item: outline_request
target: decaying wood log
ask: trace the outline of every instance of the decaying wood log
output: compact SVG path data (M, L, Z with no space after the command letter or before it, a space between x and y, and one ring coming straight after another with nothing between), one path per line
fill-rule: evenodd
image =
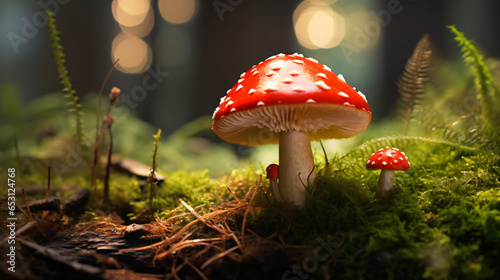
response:
M72 194L68 199L64 201L62 208L62 212L67 215L71 216L72 215L76 215L82 211L90 196L90 191L86 189L83 189Z
M151 167L141 162L128 158L123 158L118 160L113 160L113 165L114 167L123 171L131 175L133 175L141 179L147 179L151 171ZM155 171L155 176L159 183L167 179L163 175Z
M59 212L60 210L60 198L58 197L51 197L46 200L47 199L42 199L29 202L29 207L31 212L33 213L45 210L47 210ZM26 209L26 204L22 204L24 205L20 205L21 208Z
M103 272L100 268L88 265L73 261L71 257L61 255L59 252L54 249L48 248L27 240L20 238L17 240L24 246L34 251L35 253L40 255L44 258L53 262L58 266L64 266L65 268L73 271L84 277L88 277L94 279L104 279L99 275Z

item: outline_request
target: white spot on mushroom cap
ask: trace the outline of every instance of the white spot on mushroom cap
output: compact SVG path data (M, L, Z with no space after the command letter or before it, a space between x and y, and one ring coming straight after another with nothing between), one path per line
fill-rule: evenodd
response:
M326 79L327 78L326 74L322 73L317 73L316 76L319 77Z
M244 81L244 79L242 78L238 80L238 83L240 83Z
M243 72L240 76L240 78L243 78L245 76L246 72Z
M252 88L253 89L250 89L248 93L249 95L253 94L256 90Z
M254 71L252 75L255 75L259 73L260 72L256 70L255 73Z
M404 160L403 157L399 157L400 160Z
M243 88L243 87L240 83L236 89L236 91L237 91Z
M229 111L232 112L237 111L235 110L237 109L233 108Z
M226 106L228 106L234 104L234 103L231 99L229 102L228 101Z
M213 119L215 119L215 116L216 114L220 109L218 106L213 113L212 118Z
M277 64L276 64L272 66L271 69L276 71L281 69L283 67L281 65Z
M345 106L355 107L355 105L348 103L350 102L346 102L342 104Z
M219 106L225 101L226 97L225 95L224 97L220 98L220 101Z
M277 89L277 87L273 85L271 85L267 87L263 90L267 92L276 91Z
M396 160L395 158L394 163L398 163L397 158Z
M292 89L293 90L299 92L305 91L303 87L299 86L297 86Z
M265 105L264 102L261 101L257 103L257 106L261 106Z
M375 165L375 161L374 160L371 164L371 165Z
M300 60L296 59L298 60L293 60L291 61L297 64L302 64L305 62L302 60Z
M300 74L297 70L293 69L295 70L292 70L289 74L293 76L298 76Z
M382 163L383 165L387 165L387 162L383 161Z
M325 65L323 65L323 68L326 70L331 72L331 68Z
M305 102L308 103L314 103L316 102L312 99L309 99Z
M313 62L317 63L319 62L315 59L311 57L309 57L305 58Z
M285 79L281 82L286 83L293 83L294 82L292 78L289 77Z
M318 81L314 83L315 85L324 90L328 90L332 88L330 87L327 85L326 85L324 81Z
M357 93L366 101L364 102L368 102L365 95L360 91L357 91Z
M368 159L367 164L370 164L371 161L369 160Z
M338 93L338 95L346 98L349 98L349 95L344 92L343 93L342 91Z
M276 55L274 55L269 57L265 60L268 60L276 58Z
M347 82L346 81L342 74L338 74L338 79L342 80L343 82Z
M275 74L276 72L277 71L269 70L265 75L269 77Z
M227 95L231 90L232 89L228 89L226 92Z
M276 56L285 56L285 54L281 53L280 53Z

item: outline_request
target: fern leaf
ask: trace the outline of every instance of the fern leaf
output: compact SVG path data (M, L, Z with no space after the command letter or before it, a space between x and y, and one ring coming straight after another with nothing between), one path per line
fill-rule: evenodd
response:
M79 145L82 143L83 134L82 132L83 128L83 124L81 108L81 104L79 103L79 99L76 92L73 88L68 75L68 72L65 66L65 55L62 47L60 43L59 31L57 30L54 19L51 13L47 12L49 29L50 29L50 38L52 42L52 47L54 58L55 63L59 74L60 81L63 87L63 91L67 94L64 95L65 98L69 99L68 105L71 107L67 110L75 116L74 125L76 130L75 133L76 138Z
M455 36L455 40L461 48L462 56L465 63L470 67L474 74L474 80L477 92L477 99L479 100L481 109L481 119L483 123L482 131L488 134L488 130L495 129L499 124L497 108L499 101L500 94L498 89L495 85L492 75L485 63L482 55L480 54L473 41L469 39L453 25L447 27Z
M412 117L413 110L418 104L422 94L423 94L425 82L428 80L431 61L432 50L427 33L418 43L412 55L409 59L402 74L396 83L398 91L401 97L399 106L400 110L400 116L404 123L404 134L406 134L408 130L409 122Z

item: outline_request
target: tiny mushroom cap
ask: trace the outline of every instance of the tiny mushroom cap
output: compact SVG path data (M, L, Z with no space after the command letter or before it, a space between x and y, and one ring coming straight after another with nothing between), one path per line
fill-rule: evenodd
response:
M278 179L279 177L279 166L276 164L271 164L266 168L267 178L268 179Z
M333 73L330 68L300 54L279 54L270 57L241 75L238 81L221 100L213 115L213 120L212 128L217 135L228 142L250 146L278 143L279 133L283 131L302 131L308 133L311 141L334 138L348 138L363 132L371 121L371 112L364 95L347 84L343 76Z
M382 149L378 151L371 155L367 162L366 167L368 170L372 170L376 169L400 171L407 170L409 169L409 164L408 159L403 152L401 152L396 148L391 148L387 147L386 149Z

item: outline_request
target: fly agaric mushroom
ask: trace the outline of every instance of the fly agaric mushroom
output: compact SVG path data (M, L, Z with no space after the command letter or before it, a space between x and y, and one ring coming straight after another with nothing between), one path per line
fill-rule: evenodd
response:
M282 199L279 191L277 179L279 178L279 166L276 164L270 164L266 169L267 177L270 181L270 187L272 195L275 197L276 201L280 202L284 201Z
M404 153L399 151L399 149L395 148L391 148L387 147L386 149L381 149L377 152L371 155L366 164L367 170L372 170L381 169L381 171L376 190L376 196L380 199L384 200L388 198L393 187L394 179L394 171L403 170L409 170L409 163L407 158Z
M239 80L227 93L214 112L212 128L217 135L228 142L250 146L279 143L279 162L280 194L284 201L301 207L305 202L305 191L307 186L313 183L315 177L314 164L310 141L333 138L348 138L363 132L371 121L371 112L364 95L347 84L342 75L337 75L328 67L311 58L307 58L300 54L279 54L270 57L242 74Z

